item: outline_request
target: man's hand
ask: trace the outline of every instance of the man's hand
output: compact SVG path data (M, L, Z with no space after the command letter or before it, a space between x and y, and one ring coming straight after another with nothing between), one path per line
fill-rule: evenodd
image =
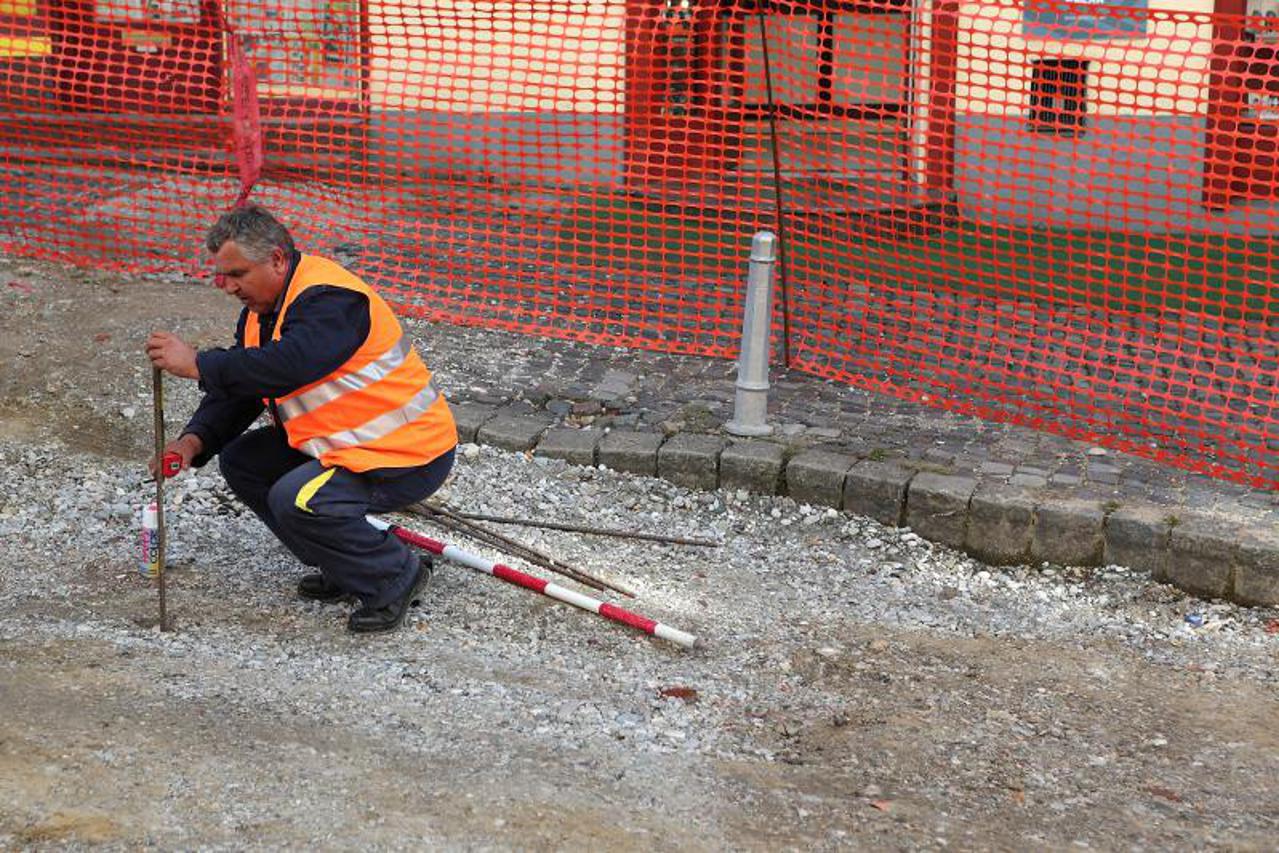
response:
M168 332L154 331L146 341L146 350L148 357L155 366L177 377L199 380L199 373L195 350L180 338Z
M181 470L185 471L189 468L194 458L202 453L204 449L203 441L200 437L192 433L187 433L168 443L161 454L176 453L181 457ZM148 461L148 470L153 477L158 476L159 464L159 458L153 457Z

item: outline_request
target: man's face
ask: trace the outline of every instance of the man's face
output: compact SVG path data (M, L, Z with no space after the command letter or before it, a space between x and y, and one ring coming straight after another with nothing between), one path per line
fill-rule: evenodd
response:
M237 298L252 311L261 314L271 310L284 286L288 270L288 260L283 249L274 248L266 261L255 263L247 258L235 241L227 241L213 256L215 271L215 283L223 291Z

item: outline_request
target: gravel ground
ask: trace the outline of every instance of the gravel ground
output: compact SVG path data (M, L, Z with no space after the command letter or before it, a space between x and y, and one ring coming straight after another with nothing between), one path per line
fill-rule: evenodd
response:
M61 283L52 268L29 266L21 288L5 294L0 407L0 823L0 847L602 849L1056 848L1161 849L1176 846L1273 849L1279 824L1279 611L1201 602L1136 572L1039 566L995 569L876 522L768 496L690 492L665 482L467 446L443 497L455 508L717 538L722 547L702 549L529 530L508 531L586 570L626 581L639 595L621 604L701 636L706 646L688 652L454 565L443 565L405 628L388 636L356 637L344 631L345 607L300 602L292 591L302 570L232 498L213 468L169 481L170 603L177 630L157 631L155 591L137 572L137 507L150 493L139 462L150 431L146 373L137 355L143 329L162 320L200 338L229 323L228 305L175 284ZM472 362L445 360L439 371L453 385L481 382L507 358L492 333L455 330ZM191 387L170 382L169 421L177 424L195 402ZM159 306L181 293L184 314ZM455 542L417 517L408 524Z

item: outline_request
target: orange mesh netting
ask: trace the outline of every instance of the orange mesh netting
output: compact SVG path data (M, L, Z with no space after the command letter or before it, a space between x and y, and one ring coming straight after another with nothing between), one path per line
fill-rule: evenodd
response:
M781 235L775 340L792 367L940 407L1073 435L1265 488L1279 487L1279 298L1273 285L1279 217L1279 31L1255 0L1177 0L1178 10L1034 0L961 4L944 0L845 2L334 0L1 0L0 249L122 271L207 270L199 235L218 212L248 197L278 212L309 251L334 256L383 288L405 309L435 319L596 342L719 356L736 355L750 235L764 227Z

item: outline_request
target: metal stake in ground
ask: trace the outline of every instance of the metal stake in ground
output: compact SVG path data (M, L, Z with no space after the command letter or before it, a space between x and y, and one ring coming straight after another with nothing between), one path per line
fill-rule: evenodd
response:
M159 622L161 631L169 631L166 610L166 592L165 569L166 536L164 518L164 506L163 485L166 478L163 461L165 440L165 432L163 402L163 373L159 367L153 367L152 375L155 454L154 458L157 469L155 478L156 484L156 506L158 565L157 574L159 606Z
M423 534L372 516L367 516L368 522L379 529L389 531L405 542L447 559L513 584L597 614L607 619L635 628L653 636L669 640L687 648L694 648L699 642L693 635L622 608L598 600L586 595L478 556L430 538Z

